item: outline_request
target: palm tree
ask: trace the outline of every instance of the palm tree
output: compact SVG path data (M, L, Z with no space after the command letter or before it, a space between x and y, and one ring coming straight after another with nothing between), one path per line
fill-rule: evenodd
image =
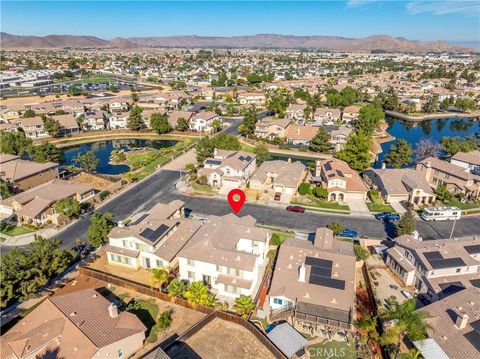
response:
M185 285L182 281L178 280L173 280L168 287L168 295L171 297L183 297L185 290Z
M418 341L426 338L428 329L429 330L433 328L423 320L429 315L426 312L416 311L416 299L411 299L400 304L394 300L391 304L390 310L382 313L385 319L393 321L394 325L390 327L385 331L380 339L381 345L393 345L395 348L395 358L397 358L400 349L400 345L406 337L407 338L412 341Z
M236 312L240 315L245 318L252 313L256 306L251 297L250 296L240 295L237 299L236 297L235 303L233 307Z
M169 268L165 267L160 267L153 269L151 272L152 278L152 282L160 289L162 289L163 285L167 282L172 278L172 275Z
M209 306L214 306L217 301L213 294L209 293L208 288L202 281L196 281L198 282L193 282L189 284L184 294L184 296L190 303L195 304L199 304Z

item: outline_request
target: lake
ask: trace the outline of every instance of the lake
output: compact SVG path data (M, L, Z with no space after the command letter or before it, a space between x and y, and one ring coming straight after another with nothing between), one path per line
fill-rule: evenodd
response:
M123 164L115 165L109 163L109 160L112 150L118 150L122 149L127 152L132 149L147 147L157 149L171 147L175 145L178 142L174 140L162 140L140 139L116 139L112 140L105 140L92 142L69 146L63 148L64 157L62 165L75 165L74 159L79 155L81 155L88 151L92 150L99 160L99 164L97 170L98 173L113 175L121 174L129 171L129 166Z
M442 137L460 137L473 136L480 132L480 122L470 118L458 119L459 118L425 120L420 122L413 122L403 121L387 117L386 120L389 126L387 132L397 139L404 139L415 149L416 143L422 139L427 138L431 139L436 142L441 142ZM381 144L383 152L379 154L375 167L379 168L389 150L391 145L395 143L395 140Z

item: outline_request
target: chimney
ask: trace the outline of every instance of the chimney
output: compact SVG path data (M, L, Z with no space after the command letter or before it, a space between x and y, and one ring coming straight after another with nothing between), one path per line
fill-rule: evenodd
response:
M468 314L464 312L460 309L455 324L458 329L464 329L466 326L468 322L469 318Z
M299 267L298 280L298 281L303 282L305 282L306 270L305 265L303 264Z
M287 161L289 163L293 162L291 161L293 160L289 157Z
M297 135L300 135L300 128L298 128L297 131Z
M381 169L386 169L386 163L384 162L382 162Z
M125 227L124 221L119 221L118 223L118 227L121 228Z
M119 313L118 308L115 304L111 303L110 304L108 308L109 314L111 318L114 318L118 317Z

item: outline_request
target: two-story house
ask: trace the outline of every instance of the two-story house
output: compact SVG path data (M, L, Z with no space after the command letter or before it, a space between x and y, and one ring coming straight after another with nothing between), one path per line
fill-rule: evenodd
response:
M468 199L475 200L480 199L480 175L474 175L469 170L451 163L433 157L429 157L416 165L416 170L423 174L430 185L435 188L441 185L446 187L453 195L462 194Z
M317 108L315 112L314 113L313 118L317 126L324 125L332 125L341 118L341 113L339 109L325 108Z
M468 152L458 152L454 155L452 157L450 162L455 165L459 166L463 168L471 173L480 174L480 150L475 150Z
M237 98L241 105L253 105L260 106L264 104L266 99L265 95L263 93L257 92L245 92L238 94Z
M23 130L26 136L32 139L42 138L49 137L47 131L45 130L43 121L41 117L35 117L31 118L20 118L20 126Z
M184 215L184 202L177 199L167 204L159 203L135 221L127 226L121 223L109 232L109 243L105 249L107 259L110 264L122 265L133 269L142 268L147 269L165 267L175 268L178 263L177 255L202 225L201 221L186 219Z
M288 239L280 245L268 295L269 317L271 321L290 317L297 330L312 334L320 331L323 326L327 326L334 330L342 329L352 330L355 310L355 256L352 243L335 240L332 230L325 228L318 228L313 241L293 239Z
M246 184L248 180L254 172L256 168L256 155L250 153L239 151L231 151L215 149L213 157L205 160L202 168L198 171L198 176L205 176L207 179L207 183L212 187L220 189L225 192L227 192L234 188L239 188Z
M276 119L272 117L265 117L257 122L255 128L254 133L256 137L263 138L270 140L274 140L276 138L282 139L285 138L285 133L286 129L290 123L290 119L286 118L282 119Z
M328 200L331 201L343 202L349 199L359 199L366 200L368 191L361 177L355 170L351 169L347 163L341 160L334 158L324 160L316 160L314 183L315 181L328 191Z
M88 111L84 113L84 118L82 122L82 126L84 130L105 130L106 128L106 114L102 111Z
M112 129L123 129L127 128L128 119L130 114L128 113L130 112L115 111L108 115L109 128Z
M350 122L358 120L359 115L361 107L360 106L352 105L353 106L348 106L344 108L342 115L342 121L345 123L350 123Z
M305 125L289 124L285 131L285 135L287 143L294 145L309 146L312 140L318 132L318 127L310 125Z
M290 104L287 108L285 113L287 118L293 120L300 120L305 118L305 116L304 112L308 105L304 104Z
M250 216L238 217L232 213L224 216L210 216L207 221L198 231L179 254L179 278L190 282L201 281L210 287L213 293L223 299L232 301L240 295L255 297L260 285L264 270L268 261L267 256L271 233L265 229L256 227L256 220Z
M414 287L417 292L425 294L430 300L434 301L469 287L480 287L480 237L476 236L424 241L417 234L412 235L403 235L395 239L395 246L387 250L386 264L398 275L405 285Z
M195 114L191 117L190 124L189 123L190 130L197 132L206 132L211 133L215 130L213 125L216 120L221 124L223 124L222 118L214 112L206 111L207 112L202 112Z

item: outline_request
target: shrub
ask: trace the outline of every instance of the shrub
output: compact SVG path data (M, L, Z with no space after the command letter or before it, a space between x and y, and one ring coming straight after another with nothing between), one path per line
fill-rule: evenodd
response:
M101 199L102 201L111 193L107 190L105 190L103 191L99 194L100 201Z
M324 188L320 186L316 186L318 187L314 187L312 190L313 195L318 198L325 199L328 197L328 193L327 189Z
M326 226L326 227L333 231L335 233L340 233L344 231L344 227L339 223L335 221L333 221Z
M209 182L208 181L206 176L199 176L196 178L196 182L201 185L205 185Z
M301 183L298 190L300 195L304 195L311 194L311 187L309 183L305 182L304 182L302 183Z
M370 253L369 253L368 249L362 247L362 246L355 244L353 249L356 257L356 261L360 261L365 260L369 257Z
M158 328L160 329L164 329L168 328L171 324L172 320L172 311L170 310L166 310L160 314L157 324Z

